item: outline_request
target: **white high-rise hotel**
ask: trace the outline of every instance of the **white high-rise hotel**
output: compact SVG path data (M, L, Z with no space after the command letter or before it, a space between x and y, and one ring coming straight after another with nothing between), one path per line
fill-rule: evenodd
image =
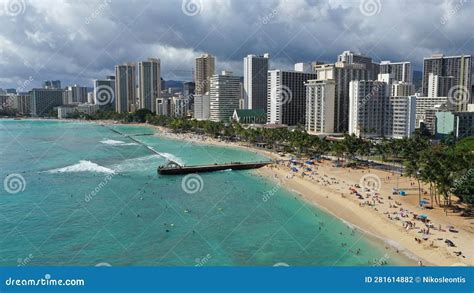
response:
M267 107L267 72L269 68L269 59L270 57L268 53L267 53L262 56L250 55L244 58L244 80L243 84L244 90L244 109L262 109L266 111Z
M229 121L232 116L235 109L239 109L239 103L241 92L240 78L237 76L233 76L232 72L226 71L222 71L222 75L215 74L210 79L210 120L218 122L221 121Z
M390 96L390 80L392 79L389 74L379 74L379 81L367 81L363 80L350 82L349 102L349 133L365 137L388 137L397 138L410 137L415 130L416 120L416 96Z
M307 132L311 134L324 133L334 133L334 120L335 98L335 80L309 80L306 84L306 121L305 128Z

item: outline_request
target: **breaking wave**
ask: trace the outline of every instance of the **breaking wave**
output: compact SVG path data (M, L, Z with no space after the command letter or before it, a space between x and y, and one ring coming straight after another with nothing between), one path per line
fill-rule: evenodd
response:
M116 171L99 165L90 161L82 160L80 160L79 163L61 168L50 170L46 172L51 173L66 173L87 172L92 172L101 173L112 174L116 173Z

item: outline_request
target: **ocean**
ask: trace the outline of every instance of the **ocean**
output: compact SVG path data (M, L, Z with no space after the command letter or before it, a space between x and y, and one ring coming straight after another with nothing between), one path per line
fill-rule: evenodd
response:
M153 129L143 126L121 125L106 126L90 123L37 120L0 120L0 175L3 185L0 191L0 265L7 266L73 265L88 266L104 265L122 266L369 266L384 263L391 265L413 265L414 261L385 247L382 242L371 238L305 201L295 194L259 175L255 170L218 172L184 176L158 176L157 167L171 160L187 165L219 163L237 161L258 161L266 158L254 152L228 147L212 146L164 138L153 134ZM137 143L127 136L133 137L147 146ZM123 136L112 129L127 135ZM160 153L155 154L149 148Z

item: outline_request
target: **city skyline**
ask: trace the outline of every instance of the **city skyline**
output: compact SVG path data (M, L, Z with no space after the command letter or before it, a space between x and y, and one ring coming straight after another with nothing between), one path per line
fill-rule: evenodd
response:
M332 63L341 52L349 50L371 57L374 62L388 61L411 61L413 70L422 71L423 58L439 53L450 55L471 54L474 46L474 37L467 38L462 28L468 26L472 9L472 1L397 2L365 1L319 3L300 1L268 1L241 5L235 1L177 1L161 4L158 10L151 2L144 1L131 7L122 2L104 1L77 3L56 3L52 6L46 1L31 2L10 0L5 2L2 21L4 29L0 35L0 60L3 64L0 79L0 88L17 88L26 81L30 81L27 89L41 86L42 80L59 79L65 85L92 86L92 80L113 74L114 65L143 60L149 57L160 58L162 65L162 77L167 80L192 80L192 72L195 58L205 52L216 56L216 72L226 69L231 70L238 76L243 76L242 58L250 54L269 53L272 58L270 69L289 70L294 63L317 61ZM20 3L15 9L7 5L14 2ZM422 4L423 9L415 9ZM19 27L13 23L23 23Z

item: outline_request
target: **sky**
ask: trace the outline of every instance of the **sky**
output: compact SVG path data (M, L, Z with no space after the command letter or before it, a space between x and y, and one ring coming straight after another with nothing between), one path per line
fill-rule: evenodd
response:
M114 74L114 65L129 62L137 62L151 57L160 58L162 77L166 80L191 80L195 57L203 53L210 53L216 56L216 70L231 70L237 75L242 75L244 57L249 54L271 53L271 69L291 69L293 63L317 61L334 62L341 51L350 50L372 57L376 63L382 60L401 61L411 61L415 70L421 70L423 58L435 53L442 53L446 55L472 54L474 50L473 0L434 0L428 1L396 0L325 0L126 0L0 0L0 88L19 88L25 90L40 86L43 80L60 79L63 86L75 84L92 87L92 80Z

